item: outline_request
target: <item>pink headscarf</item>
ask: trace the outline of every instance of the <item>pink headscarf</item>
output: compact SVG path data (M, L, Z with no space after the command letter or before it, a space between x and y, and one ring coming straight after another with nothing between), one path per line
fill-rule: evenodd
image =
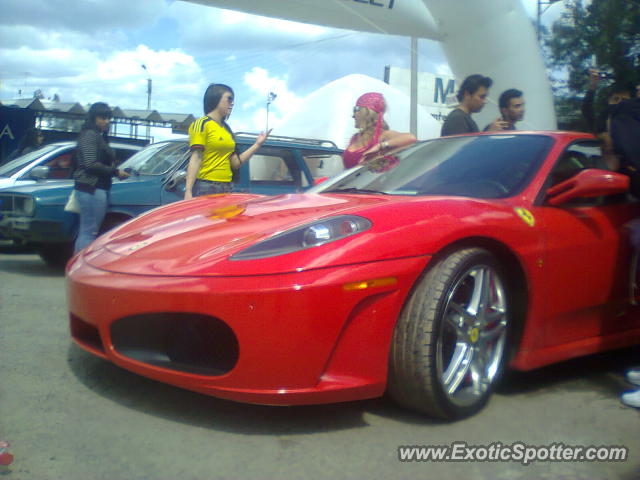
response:
M378 116L374 134L371 144L376 143L381 133L383 120L383 115L386 109L386 103L382 94L375 92L369 92L360 96L356 102L356 106L360 107L364 107L376 112Z

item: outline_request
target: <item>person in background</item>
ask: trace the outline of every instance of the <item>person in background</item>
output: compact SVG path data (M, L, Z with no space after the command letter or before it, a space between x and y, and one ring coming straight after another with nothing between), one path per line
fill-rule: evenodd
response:
M357 100L353 110L353 115L355 126L358 130L352 137L348 146L343 153L343 163L345 168L350 168L361 163L370 157L401 147L412 144L416 141L416 137L410 133L403 133L390 130L383 117L386 110L386 102L382 93L370 92L360 96Z
M39 149L43 144L44 140L44 136L41 130L33 127L29 127L22 138L18 147L12 154L8 159L11 160L30 152Z
M503 122L506 122L502 125L502 130L516 130L516 122L520 121L524 118L525 110L525 103L522 91L515 89L508 89L500 95L498 103ZM494 124L490 124L485 127L485 131L488 131L496 122Z
M636 197L640 197L640 96L627 100L622 101L612 107L609 128L613 147L619 156L621 166L620 171L629 175L631 183L631 191ZM636 388L622 394L621 398L622 404L640 409L640 366L628 370L625 375L627 381ZM640 253L640 228L637 220L630 222L631 244L636 250L636 254Z
M238 154L232 130L226 122L232 111L234 103L234 93L230 86L222 84L210 84L206 90L203 98L204 116L193 122L189 128L189 135L191 154L187 174L184 199L187 200L197 196L219 193L232 192L232 170L238 170L242 164L248 161L253 155L265 142L271 130L258 136L254 144L243 152Z
M486 104L488 98L489 90L493 82L491 78L478 74L467 76L461 85L457 94L459 105L447 117L441 129L441 136L445 136L469 133L474 133L479 131L477 124L472 118L471 114L480 112ZM494 121L489 127L490 130L502 130L506 123L500 118Z
M600 112L596 116L594 108L594 104L595 94L602 78L600 70L594 69L589 69L589 88L583 99L581 110L589 130L602 142L602 152L609 169L616 171L621 168L619 156L616 154L609 131L609 126L608 122L611 115L616 106L621 102L632 97L632 88L628 85L624 83L615 83L608 88L607 107Z
M615 83L608 88L607 107L596 115L594 107L595 94L602 79L601 72L596 69L588 69L589 81L589 87L582 101L581 110L590 132L599 137L603 134L608 134L607 120L613 107L622 101L631 98L631 88L623 83Z
M115 167L116 159L115 154L108 144L107 138L112 112L109 106L101 101L91 105L78 137L75 168L73 173L74 185L74 192L80 206L80 222L78 236L76 240L74 251L78 252L92 242L98 235L99 230L106 214L108 203L108 197L112 182L112 177L116 176L121 179L127 178L130 174Z

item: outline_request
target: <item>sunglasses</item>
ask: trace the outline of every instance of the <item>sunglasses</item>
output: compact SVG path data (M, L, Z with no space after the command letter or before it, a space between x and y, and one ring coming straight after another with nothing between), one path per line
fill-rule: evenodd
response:
M363 108L363 107L358 106L354 106L353 109L353 114L355 114Z

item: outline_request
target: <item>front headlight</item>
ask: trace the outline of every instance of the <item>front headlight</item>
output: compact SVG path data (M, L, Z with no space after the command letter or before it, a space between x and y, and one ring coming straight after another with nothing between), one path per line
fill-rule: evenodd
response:
M344 215L321 220L280 233L269 239L262 241L231 256L230 260L248 260L272 257L319 246L360 233L371 227L371 222L366 218L350 215Z
M14 198L14 205L13 212L15 215L32 216L34 212L35 206L35 199L31 196L20 196L16 195Z

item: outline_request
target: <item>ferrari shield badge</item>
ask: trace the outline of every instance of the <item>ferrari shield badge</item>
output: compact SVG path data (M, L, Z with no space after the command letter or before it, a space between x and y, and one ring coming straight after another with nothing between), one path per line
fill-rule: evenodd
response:
M517 215L528 225L532 227L535 225L535 219L532 213L528 210L522 207L515 207L514 210Z

